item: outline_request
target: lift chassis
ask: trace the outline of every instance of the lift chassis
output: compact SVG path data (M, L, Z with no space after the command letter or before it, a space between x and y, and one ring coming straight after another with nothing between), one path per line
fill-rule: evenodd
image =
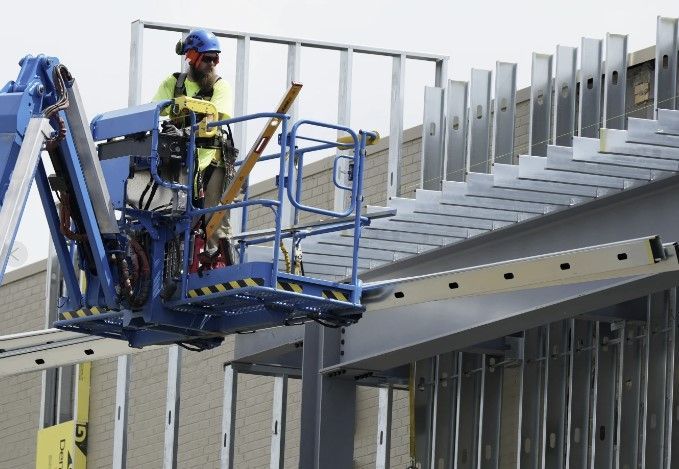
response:
M17 80L7 84L0 92L0 224L3 228L0 249L0 270L3 274L32 180L36 181L65 283L59 302L57 328L127 341L133 347L175 343L199 350L219 345L225 335L311 320L336 327L357 321L363 312L357 266L360 231L370 220L361 214L363 160L367 142L377 137L369 132L357 132L345 127L309 121L292 122L285 112L301 86L294 83L275 112L250 115L222 121L195 111L183 101L150 103L98 115L91 123L86 120L75 80L56 57L25 56ZM253 119L268 119L265 128L246 158L242 160L229 190L238 197L215 207L201 207L194 195L196 140L214 135L217 129ZM302 204L302 159L310 152L348 147L345 138L342 143L301 137L299 129L314 126L347 133L352 154L335 157L350 159L353 170L349 185L336 184L350 194L351 205L341 213ZM352 276L345 284L303 276L287 258L287 248L294 259L304 237L336 230L350 230L354 236ZM237 249L223 247L217 256L207 251L207 220L230 209L241 208L245 212L255 206L270 209L274 217L270 234L239 238ZM277 197L273 199L249 199L247 191L247 174L257 160L278 159ZM327 217L331 222L302 230L286 229L281 225L283 204L292 204L296 220L302 210ZM162 109L180 104L186 107L190 126L171 135L160 130ZM261 154L279 126L279 150L269 156ZM253 245L267 246L270 257L265 260L253 259L248 248ZM46 150L55 172L50 176L39 154ZM313 145L300 149L301 140L311 140ZM240 231L247 228L245 213ZM293 192L292 177L298 180Z

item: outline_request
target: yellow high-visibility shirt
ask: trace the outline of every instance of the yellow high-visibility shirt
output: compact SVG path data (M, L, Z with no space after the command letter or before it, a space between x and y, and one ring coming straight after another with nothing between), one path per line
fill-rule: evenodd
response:
M228 119L233 115L234 101L233 91L229 83L225 79L220 79L214 85L212 98L209 100L214 103L219 113L219 120ZM154 103L155 102L173 99L177 80L173 75L171 75L162 82L153 98ZM197 152L198 166L199 171L205 169L214 158L218 163L219 150L199 148ZM199 85L187 77L185 81L185 85L187 96L192 97L199 93L200 89ZM160 114L168 116L170 108L168 107Z

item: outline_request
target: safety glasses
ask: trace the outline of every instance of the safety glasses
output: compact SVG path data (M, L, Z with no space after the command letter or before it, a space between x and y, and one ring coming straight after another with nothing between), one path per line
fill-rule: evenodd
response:
M219 55L207 55L203 54L201 60L202 62L218 64L219 62Z

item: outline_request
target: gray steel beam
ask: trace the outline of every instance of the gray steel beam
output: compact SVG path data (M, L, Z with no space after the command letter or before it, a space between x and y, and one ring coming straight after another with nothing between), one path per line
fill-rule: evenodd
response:
M450 181L464 181L466 178L466 173L468 164L466 156L467 152L468 118L468 82L449 80L447 90L447 111L446 126L447 138L445 172L445 180Z
M421 175L420 187L424 189L433 190L440 190L443 178L444 158L444 139L445 135L444 131L445 127L444 122L444 92L443 88L435 87L425 87L422 134Z
M387 173L387 198L400 196L401 190L401 167L403 136L404 89L405 87L405 69L406 55L393 56L392 63L392 76L391 93L389 147Z
M504 228L501 234L497 231L487 233L483 236L418 255L416 259L408 259L366 273L361 277L365 282L400 277L408 277L469 266L588 246L592 244L642 236L650 232L657 233L666 240L679 239L679 220L662 214L672 213L679 202L679 177L675 176L641 187L558 212ZM336 367L375 369L388 368L409 362L415 357L427 357L450 349L448 344L464 330L478 323L472 311L483 311L484 323L488 324L494 313L479 306L465 303L438 304L436 311L428 306L418 307L418 315L414 316L411 310L390 310L385 317L378 311L365 316L359 323L347 329L344 357L336 363ZM512 317L506 310L503 315L498 312L499 322L483 331L483 325L464 335L464 341L471 340L478 342L516 331L520 325L505 324L500 320ZM594 309L616 303L613 299L606 301L593 293ZM399 324L398 335L390 328L389 324ZM481 300L489 305L498 298ZM643 289L641 293L625 298L630 299L643 295ZM532 324L545 323L544 317ZM447 311L457 311L453 316Z
M322 375L318 372L323 367L338 360L341 353L340 342L343 338L345 329L329 329L315 323L306 323L305 328L302 375L302 386L300 454L299 461L300 467L321 467L330 469L351 467L353 463L353 440L355 420L356 394L355 380L343 380L335 376Z
M436 61L435 67L434 86L439 87L445 87L448 81L448 57L444 57L437 60Z
M518 458L518 468L527 468L531 469L539 467L544 449L542 444L544 432L543 408L546 397L543 392L546 377L545 360L546 332L543 326L537 328L529 329L524 332L524 358L521 364L521 378L519 392L519 429L520 433L519 446L517 450Z
M592 400L591 467L605 469L614 467L614 446L616 441L615 428L615 417L617 397L616 392L616 376L617 352L621 342L616 343L617 337L610 322L596 322L594 350L594 386Z
M489 149L490 141L490 101L492 72L487 70L472 69L470 92L470 109L468 153L468 172L486 173L490 173L490 153Z
M271 438L270 455L270 469L282 469L284 466L284 457L286 430L287 410L288 377L285 375L274 377Z
M234 453L235 431L236 415L238 371L237 373L231 364L224 365L224 386L223 405L222 428L222 443L220 453L220 469L231 469L235 468Z
M375 469L390 469L390 464L391 436L393 396L393 390L391 386L379 388L378 417L377 440L376 462Z
M564 468L566 417L566 389L569 361L568 352L570 321L560 321L552 323L547 326L548 341L546 359L547 389L546 395L547 405L545 420L544 467L556 469Z
M349 127L351 126L351 105L353 62L353 49L349 48L340 52L339 80L338 101L338 125ZM347 206L348 191L335 187L334 190L334 199L333 210L343 212ZM347 186L348 182L349 161L345 159L340 160L338 177L341 184ZM353 152L345 149L342 154L350 155ZM338 137L346 136L344 132L338 132Z
M515 124L517 63L496 62L495 90L493 120L493 163L513 164L514 156L514 144Z
M599 135L600 123L601 81L602 41L598 39L582 38L579 98L578 131L579 137L586 137L597 138Z
M163 468L166 469L176 469L177 465L179 433L179 416L181 396L181 349L176 345L168 347L168 369L167 376L166 409Z
M571 339L569 385L569 397L567 431L567 443L566 447L568 467L587 467L589 451L589 439L591 388L592 354L593 322L574 319L571 325Z
M554 132L552 141L555 145L571 147L572 146L575 124L575 113L577 54L577 48L562 46L557 46L556 60L555 83L554 122L553 126Z
M609 34L606 37L605 83L604 88L604 101L603 110L602 127L614 129L626 129L626 100L627 78L627 35Z
M678 60L677 53L678 47L679 19L660 17L657 18L656 52L655 63L654 99L656 114L658 109L676 109L677 96L677 82Z
M529 136L529 155L546 156L547 152L547 147L550 142L549 137L552 94L552 55L533 53L532 58L530 109Z

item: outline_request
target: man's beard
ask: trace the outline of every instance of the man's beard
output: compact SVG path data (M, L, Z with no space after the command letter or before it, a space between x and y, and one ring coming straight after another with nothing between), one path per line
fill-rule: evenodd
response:
M191 74L193 78L199 85L201 89L206 88L212 86L212 77L213 73L205 73L199 70L194 64L190 64Z

